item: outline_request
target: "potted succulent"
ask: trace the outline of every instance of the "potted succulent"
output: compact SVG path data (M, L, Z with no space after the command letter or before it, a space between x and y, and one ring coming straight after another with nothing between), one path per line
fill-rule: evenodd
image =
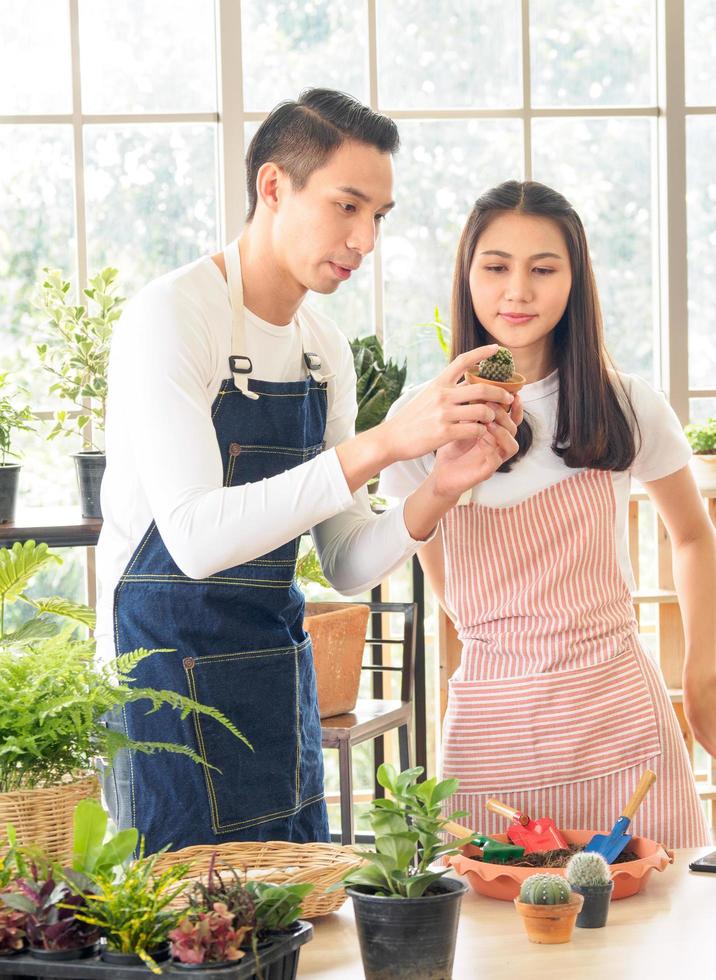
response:
M577 928L598 928L606 925L613 888L613 881L610 867L602 855L596 852L583 852L573 854L566 866L566 877L573 891L584 896L584 903L576 921Z
M542 873L530 876L523 883L518 897L514 899L514 904L521 916L529 939L532 943L545 944L567 943L571 938L576 918L584 902L584 896L571 891L569 885L565 879L558 875Z
M466 840L444 845L440 835L446 823L465 814L460 812L441 817L442 803L457 790L458 780L450 779L439 782L434 778L417 783L424 770L418 767L398 773L392 765L382 764L377 771L378 782L390 793L390 798L375 799L367 816L375 835L375 849L357 851L366 863L345 875L343 882L353 902L364 970L367 980L389 977L417 980L451 976L460 906L467 885L454 878L445 876L449 868L432 869L433 862L455 852Z
M12 450L13 433L17 431L27 431L32 428L31 423L34 417L28 406L18 407L18 397L21 393L21 389L11 388L7 378L7 373L0 373L0 524L14 521L21 463L11 461L19 458Z
M206 883L200 880L195 883L188 897L188 909L170 934L175 968L200 971L229 965L243 958L250 948L253 954L253 965L260 975L262 962L277 945L284 948L281 976L294 976L300 948L292 939L296 932L303 932L301 943L310 937L310 927L298 921L302 911L301 902L314 886L310 883L280 885L243 879L232 869L222 875L216 868L216 853L209 864Z
M401 366L390 359L385 359L381 343L377 336L371 335L366 337L356 338L350 342L356 374L356 394L358 409L355 426L356 432L360 433L381 423L385 418L390 407L402 392L406 380L407 366L405 360Z
M248 745L243 735L220 712L173 692L131 686L133 669L154 651L139 650L123 655L108 665L96 662L94 640L76 638L71 634L77 624L94 625L94 611L58 597L31 599L24 590L36 572L51 560L58 560L46 547L31 541L0 550L0 745L0 826L10 821L16 826L21 843L32 839L54 859L67 858L72 843L71 809L83 797L100 795L93 771L98 755L111 761L120 747L149 752L160 750L179 752L204 765L202 758L186 745L171 743L135 743L119 732L108 729L104 719L108 713L132 701L145 700L149 709L167 705L183 713L198 712L211 716ZM34 607L37 614L10 632L4 632L5 604L18 598ZM63 626L59 616L69 620L69 626Z
M109 353L112 328L120 316L124 298L117 294L117 270L107 267L92 277L83 292L88 301L86 305L75 305L67 300L71 286L58 270L43 268L44 277L37 290L36 305L46 317L50 327L48 339L36 347L42 364L53 380L49 390L69 402L74 409L55 412L55 424L48 437L80 435L82 449L74 455L78 477L83 517L101 517L99 492L106 461L101 443L104 431Z
M506 347L499 347L495 353L479 362L471 372L466 372L466 379L472 383L485 383L495 385L513 393L517 392L525 383L525 377L514 370L514 360L511 352Z
M691 461L691 466L698 483L703 486L708 487L716 486L716 417L711 416L702 423L693 423L686 426L684 432L694 454Z

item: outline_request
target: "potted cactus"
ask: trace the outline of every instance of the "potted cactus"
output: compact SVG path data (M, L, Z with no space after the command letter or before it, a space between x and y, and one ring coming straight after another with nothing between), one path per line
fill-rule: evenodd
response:
M540 944L558 944L570 941L576 918L584 902L584 896L570 890L568 882L559 875L542 873L530 876L522 884L518 898L514 898L514 903L523 920L529 941Z
M466 373L467 380L472 383L485 383L495 385L513 393L517 392L525 383L525 377L514 371L514 361L511 353L506 347L500 347L494 354L477 363L474 370Z
M613 881L610 868L603 856L596 852L578 852L571 857L566 867L566 875L573 892L583 895L584 903L576 921L577 928L598 928L606 925L610 901L613 889Z
M692 470L699 485L706 487L716 486L716 417L711 416L703 423L693 423L686 426L684 432L694 454L691 463Z

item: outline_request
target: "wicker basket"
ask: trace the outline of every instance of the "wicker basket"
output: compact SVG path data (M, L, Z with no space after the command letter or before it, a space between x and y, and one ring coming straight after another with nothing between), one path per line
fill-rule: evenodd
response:
M16 831L18 843L25 845L31 844L38 845L50 858L61 861L70 861L72 857L73 833L73 812L76 805L85 798L100 799L99 783L95 775L86 775L75 780L47 788L39 788L0 793L0 833L4 836L6 824L12 824Z
M213 854L217 852L217 868L235 868L240 873L246 872L249 877L278 884L314 883L315 887L302 903L302 918L310 919L333 912L341 907L347 897L343 888L327 893L329 887L340 880L353 867L362 863L351 848L327 843L298 844L278 841L274 842L235 842L218 845L200 845L162 854L156 862L156 871L160 872L177 863L187 862L193 865L188 884L206 874Z

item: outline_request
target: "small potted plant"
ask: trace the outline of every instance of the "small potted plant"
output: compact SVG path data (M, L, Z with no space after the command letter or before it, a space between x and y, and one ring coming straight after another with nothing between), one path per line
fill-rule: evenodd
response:
M17 431L28 431L32 429L31 423L35 417L27 405L19 406L17 401L22 393L20 388L11 388L7 378L7 373L0 373L0 524L14 521L21 463L11 461L17 460L19 455L12 450L13 434Z
M404 387L407 371L407 362L400 365L389 358L385 359L381 342L376 335L365 336L350 341L357 379L356 386L356 394L358 409L355 426L356 433L360 433L381 423L385 418L390 407L400 395Z
M576 921L577 928L598 928L606 925L613 888L613 881L610 867L602 855L596 852L578 852L571 857L566 867L566 877L573 891L584 896L584 903Z
M25 913L2 904L2 897L0 893L0 957L11 955L20 952L25 948L26 940L26 933L25 929L27 917Z
M391 798L375 799L367 816L375 834L375 849L359 851L365 863L345 876L346 891L353 901L365 977L369 980L390 976L394 963L401 963L401 974L415 979L451 976L460 907L466 884L445 874L449 868L432 869L432 864L446 855L456 853L457 845L468 840L444 845L440 835L446 823L465 814L459 811L443 819L441 812L443 802L457 790L458 780L450 779L439 782L434 778L417 783L424 770L420 767L397 773L392 765L382 764L377 771L378 782L390 792Z
M584 897L571 890L566 880L559 875L542 873L530 876L522 884L518 898L514 898L514 904L521 916L529 939L532 943L545 944L558 944L570 941L576 918L583 905Z
M691 461L692 470L697 481L701 486L708 487L716 486L716 417L711 416L703 423L693 423L686 426L684 432L694 454Z
M511 353L506 347L500 347L494 354L477 363L474 370L466 373L467 380L473 383L485 383L495 385L513 393L519 391L525 383L525 377L514 371L514 361Z
M91 278L83 293L87 299L87 305L75 305L68 300L71 284L64 279L60 271L46 268L36 296L36 305L47 318L50 328L48 339L36 347L42 364L53 380L49 390L69 402L73 407L70 411L61 410L55 413L55 424L48 437L80 435L82 450L74 454L79 484L83 517L101 517L99 492L106 461L102 446L107 392L107 376L112 329L120 316L124 298L117 294L117 270L107 267Z

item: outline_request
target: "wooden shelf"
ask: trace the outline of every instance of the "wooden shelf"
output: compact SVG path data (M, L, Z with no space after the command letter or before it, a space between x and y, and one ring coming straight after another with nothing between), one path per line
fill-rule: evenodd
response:
M46 543L52 547L95 546L102 526L102 519L82 518L79 507L50 509L40 508L20 511L15 522L0 524L0 546L8 547L15 542L24 542L30 540Z
M678 603L678 598L676 592L672 590L662 589L654 589L652 590L638 590L632 593L632 597L634 604L651 604Z

